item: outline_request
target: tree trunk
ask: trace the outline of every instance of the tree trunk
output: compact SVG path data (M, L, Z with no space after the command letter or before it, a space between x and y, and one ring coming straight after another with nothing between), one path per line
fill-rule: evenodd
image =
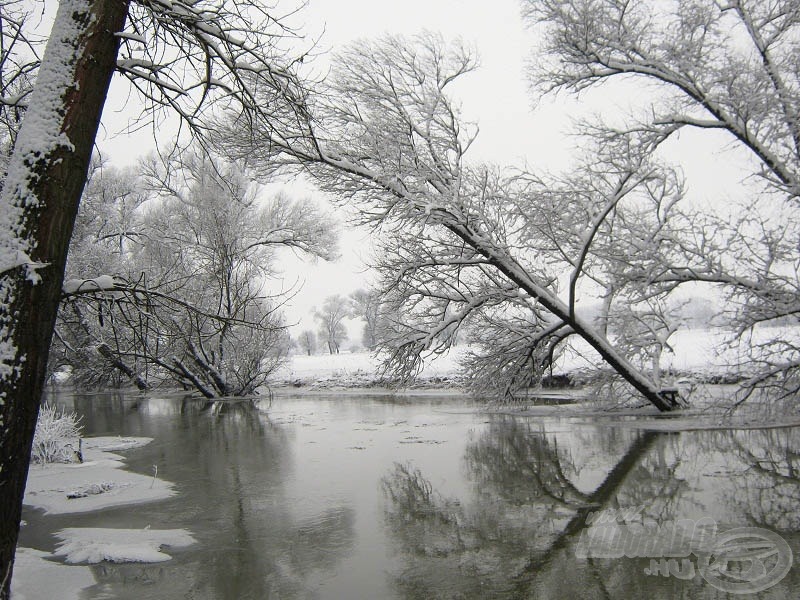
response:
M107 344L100 344L97 348L98 353L111 363L113 366L127 376L136 386L141 391L149 390L149 386L143 378L117 356L113 352Z
M108 87L116 65L119 40L114 34L123 29L128 10L129 0L65 0L60 3L34 89L10 162L0 198L0 513L0 599L6 600L10 595L12 569L31 448L44 382L48 354L62 287L67 251Z

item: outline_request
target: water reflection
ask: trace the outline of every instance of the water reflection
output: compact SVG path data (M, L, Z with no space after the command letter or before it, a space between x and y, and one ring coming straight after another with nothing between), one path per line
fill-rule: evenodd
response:
M563 420L488 415L466 409L459 398L402 401L370 397L284 398L266 411L249 401L218 404L192 398L110 394L60 399L81 412L89 435L153 436L153 444L126 453L130 469L151 475L156 464L159 476L175 483L179 495L166 501L81 515L43 517L27 510L22 543L44 550L53 550L52 532L65 527L187 528L199 544L172 553L172 561L156 565L99 565L93 568L97 582L86 598L425 598L727 598L699 577L688 579L645 575L649 559L580 559L575 555L591 512L632 507L641 522L660 523L711 516L722 529L752 525L777 531L800 556L800 429L674 433L643 432L624 422L600 425ZM796 567L779 585L759 595L764 598L789 598L800 583Z
M728 597L698 576L691 581L645 574L649 559L577 559L575 551L590 512L635 506L634 517L643 523L669 524L678 519L714 518L722 530L740 526L756 526L778 531L797 552L800 511L798 469L798 430L666 434L613 427L583 427L553 432L524 419L497 418L466 447L464 467L474 487L468 498L447 497L437 492L421 470L407 464L395 464L382 483L387 501L384 520L397 543L399 567L392 571L393 584L399 596L406 598L608 598L612 597L691 598ZM787 598L800 582L795 568L781 583L764 593L764 597Z
M780 531L800 531L800 447L798 429L781 429L728 432L710 432L699 441L698 445L704 454L716 456L719 465L715 473L722 489L720 496L730 512L730 521Z
M292 501L284 492L294 473L292 430L275 425L250 401L215 403L189 398L130 398L111 395L107 398L80 398L75 400L89 431L151 436L159 441L128 454L130 469L144 473L157 464L159 475L178 484L178 496L162 503L103 511L92 515L76 515L47 520L51 531L66 526L82 526L187 528L199 543L185 551L171 551L173 560L159 565L115 564L105 563L92 567L98 584L88 591L89 598L193 598L224 599L305 598L309 596L308 582L334 569L353 544L355 516L351 506L330 506L310 516L297 515Z

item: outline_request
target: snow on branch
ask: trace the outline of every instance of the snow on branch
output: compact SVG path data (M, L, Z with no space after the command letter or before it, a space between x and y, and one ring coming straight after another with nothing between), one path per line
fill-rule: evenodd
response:
M121 41L119 70L149 103L149 112L165 109L176 113L195 135L206 136L220 110L229 109L255 115L265 123L271 123L272 132L285 131L295 127L294 113L302 108L305 92L295 72L291 48L302 37L282 22L285 16L274 16L272 8L241 0L210 0L188 1L138 0L132 3L126 30L117 34Z

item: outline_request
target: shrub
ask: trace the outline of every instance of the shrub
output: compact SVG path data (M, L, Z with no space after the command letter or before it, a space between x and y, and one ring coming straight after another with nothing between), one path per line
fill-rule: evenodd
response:
M32 449L32 461L37 464L82 462L80 438L82 431L79 418L76 413L63 411L54 406L44 405L40 410L37 422Z

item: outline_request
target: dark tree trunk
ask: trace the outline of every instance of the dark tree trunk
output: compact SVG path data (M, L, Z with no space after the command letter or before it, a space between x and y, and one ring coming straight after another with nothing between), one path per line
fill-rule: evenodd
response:
M144 391L150 388L147 383L142 377L126 364L113 352L107 344L100 344L97 349L98 353L111 363L113 366L127 376L136 386L140 391Z
M0 344L6 345L0 353L0 568L0 600L8 598L32 442L42 394L49 348L61 292L66 256L102 110L116 62L120 39L115 34L123 29L129 6L129 0L89 0L60 4L35 87L10 161L9 172L4 184L0 209L12 216L4 221L0 237L11 240L9 248L0 248L8 258L21 249L11 263L0 264Z

